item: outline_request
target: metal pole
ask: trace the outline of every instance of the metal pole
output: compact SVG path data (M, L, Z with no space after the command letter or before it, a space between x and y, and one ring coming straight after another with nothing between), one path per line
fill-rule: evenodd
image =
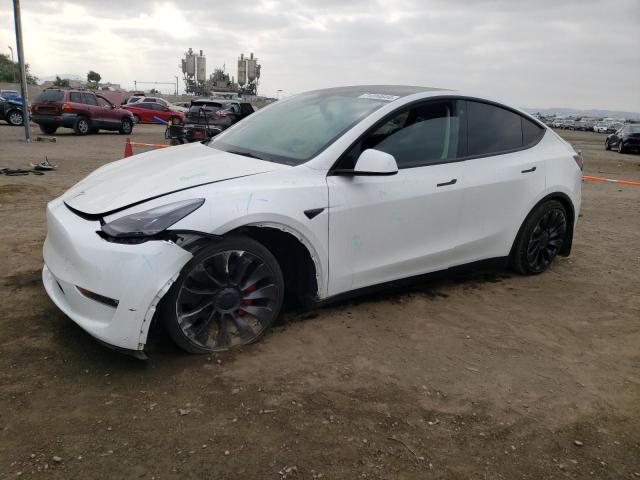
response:
M176 82L175 94L177 97L179 93L178 80L178 76L175 76Z
M22 34L20 8L20 0L14 0L14 14L16 39L18 58L20 68L21 86L21 90L23 102L23 113L25 136L25 142L30 143L30 118L28 106L28 96L26 72Z

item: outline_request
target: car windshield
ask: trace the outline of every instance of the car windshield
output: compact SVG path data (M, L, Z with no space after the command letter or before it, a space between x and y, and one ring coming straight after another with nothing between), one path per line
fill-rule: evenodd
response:
M209 144L212 148L290 165L299 165L313 158L359 121L389 101L380 96L364 95L357 93L334 92L330 90L305 93L275 102L257 114L249 116L231 129L215 137Z
M65 93L61 90L45 90L36 98L35 102L58 101L62 101Z

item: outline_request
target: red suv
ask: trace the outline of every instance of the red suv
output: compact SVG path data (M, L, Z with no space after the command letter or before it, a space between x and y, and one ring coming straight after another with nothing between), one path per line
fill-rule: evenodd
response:
M174 124L183 123L185 118L183 112L156 102L146 102L139 101L131 103L125 104L123 108L133 113L134 123L161 123L170 121Z
M73 128L76 134L83 135L90 133L97 133L100 129L118 131L122 134L131 134L133 129L133 115L125 109L117 107L104 97L89 91L54 89L45 89L33 102L31 110L32 114L31 119L40 126L43 133L52 135L60 127Z

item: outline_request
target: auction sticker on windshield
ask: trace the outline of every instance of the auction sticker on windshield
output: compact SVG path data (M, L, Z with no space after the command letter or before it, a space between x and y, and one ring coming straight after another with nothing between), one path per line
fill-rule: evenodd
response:
M388 101L390 102L400 98L399 96L382 94L368 93L367 93L360 95L358 98L377 100Z

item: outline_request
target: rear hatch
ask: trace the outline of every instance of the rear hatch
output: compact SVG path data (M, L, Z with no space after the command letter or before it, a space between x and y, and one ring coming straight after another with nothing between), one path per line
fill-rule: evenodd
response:
M45 90L37 97L33 104L32 109L33 114L42 115L58 115L61 111L61 105L64 99L64 90Z
M210 124L215 118L215 113L223 108L222 104L216 103L206 103L194 102L190 107L188 112L186 115L186 120L188 123L201 124L205 124L205 115L207 120Z

